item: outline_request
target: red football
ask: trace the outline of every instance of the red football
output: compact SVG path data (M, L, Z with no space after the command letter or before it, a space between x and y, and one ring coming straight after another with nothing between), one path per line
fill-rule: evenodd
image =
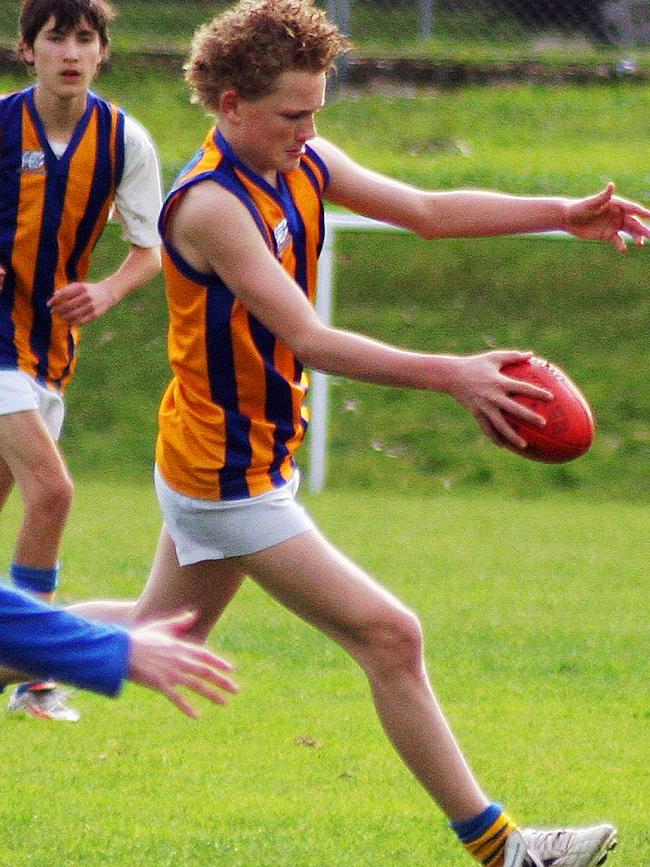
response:
M539 400L522 395L512 395L516 401L528 407L546 419L546 427L539 428L506 414L509 423L528 442L525 449L510 447L515 453L534 460L552 463L562 463L578 458L589 450L594 438L595 429L592 411L587 401L578 388L564 372L554 365L540 358L533 357L526 361L505 365L501 372L512 378L527 381L553 392L554 399L550 401Z

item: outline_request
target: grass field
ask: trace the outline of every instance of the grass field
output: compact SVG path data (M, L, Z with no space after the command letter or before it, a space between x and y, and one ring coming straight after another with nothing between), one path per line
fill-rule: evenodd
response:
M242 692L227 709L205 708L202 721L192 724L155 695L131 686L116 704L84 694L76 697L85 719L78 727L9 721L0 726L0 738L6 757L0 816L10 833L0 864L145 867L193 867L210 864L234 867L390 867L394 865L459 867L470 862L458 850L441 817L393 755L375 721L363 676L339 649L281 609L253 585L246 585L218 627L212 643L236 663ZM461 741L486 789L506 803L520 820L533 823L585 822L608 818L620 826L621 848L615 863L625 867L650 866L648 759L650 716L644 685L648 678L647 596L648 510L631 504L586 504L576 499L543 499L533 504L497 497L390 498L356 492L307 498L312 512L333 539L420 613L425 630L432 679ZM82 481L63 552L65 597L134 595L147 572L158 529L157 510L149 487ZM17 516L14 502L7 522L3 516L0 545L10 538Z

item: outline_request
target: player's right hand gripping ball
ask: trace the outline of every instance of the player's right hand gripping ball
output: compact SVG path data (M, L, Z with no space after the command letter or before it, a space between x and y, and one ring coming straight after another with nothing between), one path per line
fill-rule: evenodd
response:
M540 428L506 414L508 422L528 442L525 449L508 446L517 454L533 460L551 463L561 463L576 459L588 451L592 444L595 432L594 418L589 404L578 388L564 372L554 365L540 358L533 357L526 361L507 365L502 368L502 373L515 379L524 380L546 389L554 395L553 401L544 401L521 395L512 395L516 401L528 407L546 419L546 427Z

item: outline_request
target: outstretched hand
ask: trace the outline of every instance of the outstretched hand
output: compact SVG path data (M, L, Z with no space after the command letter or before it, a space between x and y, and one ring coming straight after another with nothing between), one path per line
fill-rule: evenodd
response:
M162 693L184 713L194 719L199 716L191 704L183 697L178 688L185 687L218 704L226 704L226 699L222 692L234 694L239 688L222 672L232 672L232 666L204 647L182 640L194 625L197 615L189 612L136 627L130 631L129 678L135 682Z
M566 214L566 230L572 234L584 239L601 240L611 243L621 252L626 252L627 246L622 233L630 234L636 246L642 246L646 237L650 239L650 228L644 224L640 218L650 218L650 211L639 204L614 196L615 186L610 182L603 191L589 198L568 202Z

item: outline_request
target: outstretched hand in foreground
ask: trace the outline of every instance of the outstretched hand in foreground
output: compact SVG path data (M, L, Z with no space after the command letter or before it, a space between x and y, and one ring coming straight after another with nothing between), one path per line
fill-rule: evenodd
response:
M163 694L184 713L195 720L200 716L179 691L179 687L187 688L218 704L225 704L227 700L222 692L235 694L239 689L223 672L232 672L232 666L203 646L184 641L183 637L190 631L196 620L196 614L188 612L138 626L130 629L129 679Z

